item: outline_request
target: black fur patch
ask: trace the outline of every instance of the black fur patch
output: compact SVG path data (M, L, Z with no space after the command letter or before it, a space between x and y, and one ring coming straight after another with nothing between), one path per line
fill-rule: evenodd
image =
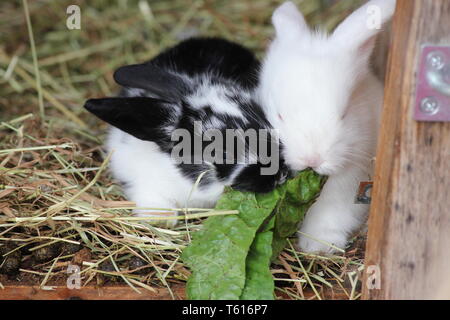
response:
M123 98L120 97L116 98L89 99L85 104L85 108L96 116L114 126L140 139L154 141L158 140L167 142L167 135L162 129L166 123L170 122L170 110L173 109L173 106L156 99L144 97Z
M219 76L212 80L221 83L224 81L234 81L245 89L250 89L256 87L258 80L258 72L260 64L252 52L237 44L220 38L193 38L182 42L176 46L163 52L148 63L150 63L165 70L171 70L177 73L185 74L190 77L203 76L210 74Z

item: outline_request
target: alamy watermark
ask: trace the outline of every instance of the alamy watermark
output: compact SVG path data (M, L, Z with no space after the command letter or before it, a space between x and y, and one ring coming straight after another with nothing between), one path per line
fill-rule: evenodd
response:
M371 30L380 30L382 26L382 12L380 7L376 5L369 5L367 9L367 15L368 15L366 23L367 28Z
M379 266L380 265L369 265L366 270L367 276L366 285L368 290L370 290L377 289L377 290L381 289L381 270Z
M379 265L371 265L365 266L363 265L354 271L348 273L347 275L349 279L350 283L353 288L356 287L357 282L363 280L363 272L367 274L365 286L366 285L367 290L381 290L381 270Z
M66 20L66 25L69 30L80 30L81 28L81 10L79 6L77 5L71 5L67 7L66 12L69 16Z
M216 129L210 129L203 131L203 126L201 121L194 121L193 133L186 129L175 129L171 135L171 141L178 142L172 149L171 156L176 164L200 164L204 163L213 164L237 164L242 165L261 163L261 175L273 175L278 172L280 155L278 130L274 129L249 129L245 130L241 129L226 129L224 136L223 131Z
M81 287L81 277L80 270L81 272L80 266L79 266L75 264L69 264L66 271L69 275L66 281L66 285L68 289L80 289Z

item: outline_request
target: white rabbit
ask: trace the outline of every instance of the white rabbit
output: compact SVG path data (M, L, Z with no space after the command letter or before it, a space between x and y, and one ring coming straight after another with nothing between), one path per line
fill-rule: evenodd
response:
M368 206L354 203L359 181L367 180L372 172L372 161L375 154L383 93L382 86L369 69L369 58L373 50L376 35L384 23L391 18L395 9L396 0L375 0L369 2L349 16L331 35L310 30L301 14L293 3L287 1L273 13L272 21L277 34L269 48L262 69L259 98L273 127L279 130L281 142L284 146L283 154L287 165L294 170L302 170L308 167L329 177L321 195L306 216L300 231L299 247L307 252L335 252L335 247L345 248L349 238L367 218Z

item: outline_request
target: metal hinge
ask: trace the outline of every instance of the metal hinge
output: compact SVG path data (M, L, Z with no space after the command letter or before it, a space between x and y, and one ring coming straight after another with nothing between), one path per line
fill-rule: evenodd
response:
M420 61L416 94L416 100L414 114L414 119L418 121L450 122L450 46L444 46L424 45L422 49Z

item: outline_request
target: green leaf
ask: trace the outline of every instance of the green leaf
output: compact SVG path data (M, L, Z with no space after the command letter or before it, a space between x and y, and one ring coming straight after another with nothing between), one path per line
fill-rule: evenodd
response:
M192 269L192 274L187 283L187 295L189 299L211 299L215 300L224 299L239 299L245 286L246 264L247 255L259 227L275 208L278 198L278 191L276 190L262 197L257 197L252 193L244 193L228 189L217 204L216 209L239 210L240 215L216 216L207 219L201 231L194 235L194 241L183 251L182 260Z
M326 177L323 177L311 170L307 170L298 174L297 177L286 182L285 186L285 193L278 203L276 215L273 242L272 262L286 246L286 239L295 234L307 211L312 205L318 197L323 186L326 181Z
M246 281L240 300L274 300L274 282L272 274L270 271L270 261L272 254L272 249L273 231L265 231L263 232L257 233L249 252L246 261Z
M266 194L257 194L227 189L217 204L216 209L221 210L238 210L240 215L215 216L208 218L205 222L202 230L196 233L192 242L182 253L182 259L192 272L187 284L187 298L192 299L216 300L223 299L246 299L251 300L274 299L274 282L270 270L270 261L277 257L286 244L286 239L295 233L308 208L313 204L325 182L325 178L309 170L300 173L296 178L290 180L275 190Z

